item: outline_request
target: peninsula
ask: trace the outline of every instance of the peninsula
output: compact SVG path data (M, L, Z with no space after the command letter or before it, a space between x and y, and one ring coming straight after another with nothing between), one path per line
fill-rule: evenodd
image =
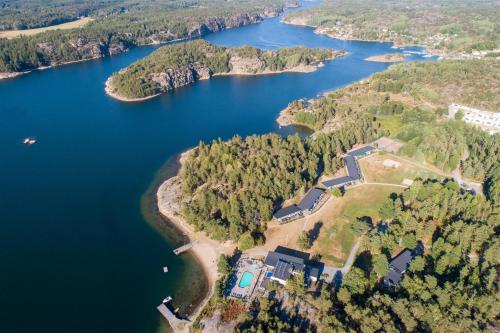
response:
M105 90L111 97L124 101L140 101L154 97L160 94L192 83L199 80L204 80L216 75L256 75L289 72L313 72L325 61L345 54L341 51L335 51L328 49L297 47L286 48L275 51L265 51L249 46L237 48L227 48L213 45L203 40L197 40L180 44L164 46L143 59L114 74L107 80Z
M484 96L497 96L498 78L488 68L497 69L500 63L492 59L422 63L404 63L316 99L292 103L292 108L298 112L313 116L316 122L307 124L316 130L315 136L302 139L298 136L281 137L275 134L255 135L244 138L236 136L227 141L215 140L207 144L200 142L198 146L183 154L179 174L160 185L157 195L160 212L196 240L198 248L194 250L206 271L211 286L209 295L191 318L196 318L192 325L207 332L254 325L253 321L272 327L274 323L253 317L227 316L228 312L244 313L250 309L267 312L269 290L276 291L270 300L274 311L283 311L291 318L295 317L279 302L290 296L316 324L304 323L305 327L330 328L331 322L319 319L329 315L331 306L339 307L350 317L348 305L352 303L361 308L371 307L356 299L358 285L354 281L364 281L363 293L374 298L386 288L409 288L407 278L417 278L418 272L391 274L389 262L392 253L396 254L391 264L400 256L410 256L420 264L429 255L418 252L417 241L432 247L433 222L420 219L416 206L406 204L409 197L416 202L439 201L441 195L454 197L453 202L473 200L473 205L483 205L486 212L498 202L497 184L500 142L498 138L455 119L448 119L446 105L453 99L469 105L498 109L498 99ZM276 245L295 251L299 249L318 256L325 265L322 275L318 275L313 262L305 263L306 276L300 269L286 277L272 275L278 272L271 262ZM453 172L489 185L484 188L487 201L479 196L471 196L454 180L439 180L436 175L451 176ZM376 282L369 286L365 274L366 267L351 266L360 243L365 245L375 260L372 272ZM337 299L328 294L324 286L331 284L334 274L339 269L345 275ZM381 250L383 234L377 231L376 225L385 224L384 219L394 222L388 226L390 236L389 256ZM398 154L377 154L374 148L380 142L391 142L398 147ZM357 318L354 322L341 320L336 324L343 327L368 325L366 320ZM228 258L235 248L244 253L236 264ZM406 164L401 170L390 171L380 162L385 158L384 165ZM372 142L382 136L391 136L356 150L355 146ZM484 295L489 307L494 303L489 289ZM417 318L413 325L427 325L427 319ZM244 282L250 271L253 277L248 288ZM489 214L481 224L489 224L495 217ZM488 325L494 317L488 317L477 325ZM447 223L460 225L461 221L445 218ZM409 222L404 219L408 212L416 217ZM318 234L314 237L315 221L320 224ZM392 224L416 229L408 232ZM427 225L424 233L414 223ZM430 180L415 180L416 175L426 178L436 177ZM350 246L344 250L338 250L345 241ZM329 266L340 262L346 263L344 267ZM326 302L324 308L318 305L319 300ZM367 209L365 201L374 205ZM320 297L308 297L316 292ZM401 185L400 175L406 182ZM362 237L369 232L371 237Z

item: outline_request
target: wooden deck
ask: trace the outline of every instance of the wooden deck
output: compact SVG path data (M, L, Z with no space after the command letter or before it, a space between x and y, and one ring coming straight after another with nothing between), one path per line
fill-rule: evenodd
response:
M195 242L191 242L189 243L184 245L173 250L174 254L177 255L181 254L182 253L187 251L193 247L194 243Z

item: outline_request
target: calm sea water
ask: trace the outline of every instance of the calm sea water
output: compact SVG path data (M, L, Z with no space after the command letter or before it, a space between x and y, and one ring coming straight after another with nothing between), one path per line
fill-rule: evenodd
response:
M303 45L347 50L351 55L330 62L317 72L308 74L287 74L249 77L220 77L198 83L143 103L127 104L115 101L104 94L103 85L109 75L150 53L155 47L138 48L119 56L41 71L0 83L0 332L154 332L166 328L155 308L165 295L173 295L175 305L186 311L191 303L205 294L207 285L195 261L188 254L176 258L171 251L180 241L179 235L158 222L150 192L157 181L173 171L162 167L169 158L202 140L239 135L260 134L278 130L274 120L278 112L294 99L314 96L323 91L342 86L384 69L389 65L363 61L367 56L395 52L388 43L344 42L313 34L312 29L285 25L277 17L260 24L210 35L206 39L219 45L234 46L248 44L263 48ZM40 143L29 147L22 144L23 137L35 136ZM422 60L421 55L413 55L407 61ZM163 265L169 265L170 273L162 274Z

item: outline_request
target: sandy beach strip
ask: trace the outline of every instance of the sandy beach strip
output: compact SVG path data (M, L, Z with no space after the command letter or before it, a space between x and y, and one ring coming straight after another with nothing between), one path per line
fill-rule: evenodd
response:
M223 254L231 255L235 249L235 245L229 242L223 243L208 238L204 232L195 231L192 226L187 223L180 214L180 207L181 203L180 199L182 183L180 177L177 175L165 180L159 187L157 191L157 201L159 212L166 222L172 224L189 238L189 241L194 244L190 250L200 264L209 283L209 292L197 306L194 312L189 315L190 319L193 320L197 317L212 296L215 290L215 283L218 278L217 264L219 256ZM189 155L192 149L182 153L179 159L181 165Z
M139 102L149 100L161 95L161 93L141 98L128 98L120 95L114 92L114 89L112 85L112 77L110 77L106 80L105 85L105 89L104 89L107 95L117 100L124 102Z

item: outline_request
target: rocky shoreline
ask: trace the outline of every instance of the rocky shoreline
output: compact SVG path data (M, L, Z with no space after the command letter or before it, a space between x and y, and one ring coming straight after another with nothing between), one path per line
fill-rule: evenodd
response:
M388 54L371 56L365 59L367 61L375 62L388 63L392 63L401 62L405 60L405 55L400 53L390 53Z
M201 64L192 64L174 70L168 69L160 73L155 73L152 77L152 81L156 82L160 87L157 93L149 96L134 98L124 96L119 94L113 86L112 76L106 81L105 88L106 93L111 97L124 102L138 102L151 99L171 90L191 84L197 81L209 79L216 76L246 76L265 75L285 73L310 73L315 71L324 66L323 62L312 63L308 64L301 64L294 67L281 70L276 70L262 69L263 64L260 59L232 57L230 61L231 69L228 73L212 73L211 69ZM345 55L345 52L332 50L331 56L324 60L328 61Z
M70 46L78 51L81 55L81 59L71 61L49 62L44 66L40 66L31 70L19 72L4 72L0 73L0 80L12 78L29 73L33 70L39 70L69 64L92 60L120 54L126 52L135 47L173 43L179 41L192 39L202 37L210 33L216 32L262 22L267 18L272 18L280 15L284 12L283 8L277 8L273 9L268 9L256 14L251 14L245 13L232 17L226 20L222 17L210 17L201 22L194 25L190 28L186 35L180 38L169 34L155 34L145 37L147 42L136 44L121 42L123 41L105 43L99 40L85 37L82 37L69 41ZM36 44L38 51L42 54L50 55L56 46L49 42Z

